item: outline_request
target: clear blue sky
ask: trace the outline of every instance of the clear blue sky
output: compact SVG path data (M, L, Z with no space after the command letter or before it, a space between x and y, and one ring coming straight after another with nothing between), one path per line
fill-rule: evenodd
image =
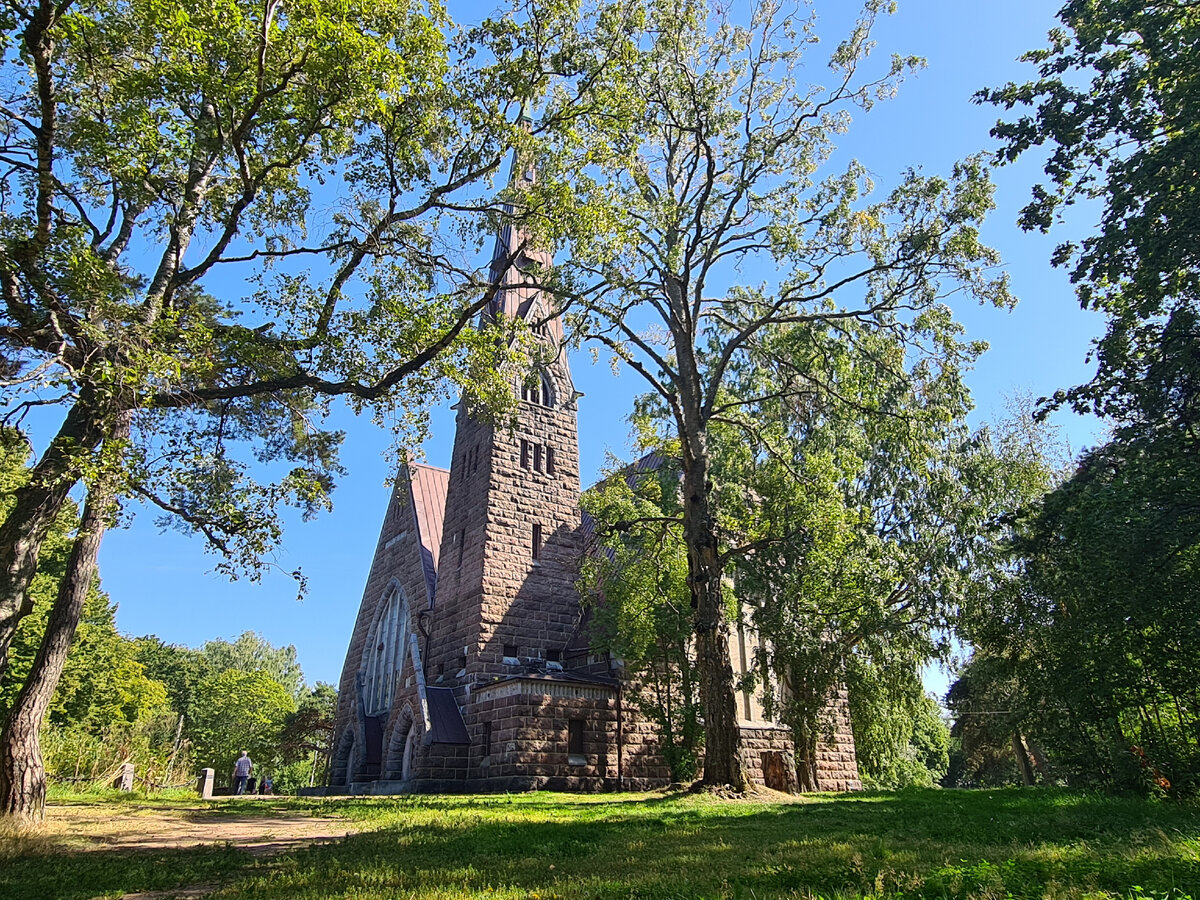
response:
M390 437L366 418L343 416L339 424L348 432L343 457L350 474L335 489L335 510L312 523L290 522L278 561L281 573L301 566L310 581L307 597L297 602L294 583L284 574L269 575L260 583L231 583L211 572L216 560L205 553L201 541L157 530L152 512L137 511L129 527L108 534L100 556L104 587L119 605L118 628L131 635L153 633L170 642L192 645L254 629L276 645L296 644L307 679L337 682L386 503L391 463L383 457ZM878 54L920 54L929 67L903 85L897 98L860 117L842 143L843 150L868 165L881 189L893 185L904 168L919 167L930 173L946 172L957 158L992 147L988 131L998 111L973 105L969 98L979 88L1029 76L1033 68L1015 62L1023 51L1042 45L1059 4L1021 0L1001 4L976 0L900 0L899 11L877 30ZM992 346L969 378L981 420L1003 416L1005 397L1020 391L1039 396L1088 379L1087 347L1103 325L1098 317L1080 312L1064 273L1049 266L1050 251L1062 237L1025 235L1013 223L1037 174L1037 166L1025 161L997 172L998 205L984 236L1001 250L1021 304L1009 314L964 303L956 312L972 338L986 339ZM642 386L634 374L614 378L606 364L593 366L585 355L572 361L576 384L587 396L580 402L579 427L583 481L589 484L608 452L627 457L625 414ZM453 436L452 414L443 410L434 421L434 438L426 447L428 462L446 465ZM1098 442L1098 423L1063 415L1059 420L1074 450ZM818 15L827 7L830 23L853 5L845 0L817 0ZM818 29L830 49L838 33L831 27ZM467 19L461 5L450 0L451 13ZM825 71L814 68L812 79L821 80ZM942 689L936 677L929 686Z

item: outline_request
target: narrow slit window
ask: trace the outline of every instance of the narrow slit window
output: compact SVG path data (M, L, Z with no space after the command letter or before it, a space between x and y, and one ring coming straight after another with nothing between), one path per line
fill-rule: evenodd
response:
M535 444L533 448L533 469L537 472L542 472L543 468L543 446L540 444Z
M520 444L520 466L525 469L530 468L530 442L525 439L521 439Z
M532 553L532 559L537 560L541 559L542 531L542 526L539 522L532 525L532 543L531 547Z
M545 448L545 470L548 475L554 475L556 471L554 449L548 445Z
M465 547L465 528L460 530L458 537L458 564L461 568L463 562Z
M482 729L482 755L486 757L491 755L492 722L484 722Z
M568 753L570 757L582 757L584 753L584 720L580 719L572 719L568 721Z

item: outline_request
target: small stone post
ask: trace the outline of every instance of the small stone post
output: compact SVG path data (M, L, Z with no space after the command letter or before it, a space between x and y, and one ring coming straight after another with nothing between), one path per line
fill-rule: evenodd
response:
M213 788L215 773L214 768L204 768L201 772L198 783L198 791L201 799L211 799L213 796Z
M113 785L117 790L125 792L130 792L134 789L135 766L133 763L127 762L122 764Z

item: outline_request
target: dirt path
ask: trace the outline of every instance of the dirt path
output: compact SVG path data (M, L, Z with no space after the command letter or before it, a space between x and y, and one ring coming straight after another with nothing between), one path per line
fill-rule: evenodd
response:
M340 839L363 827L341 818L307 814L305 810L266 800L255 801L231 800L224 802L170 805L63 802L48 804L45 825L26 839L36 841L47 852L138 851L185 850L192 847L228 844L256 856L266 857L316 843ZM201 898L221 888L220 882L185 885L169 890L124 894L124 900L163 900L167 898Z
M101 849L142 850L180 849L196 846L228 843L257 855L269 855L316 842L341 838L358 829L344 819L307 815L294 809L278 808L268 802L232 801L213 808L205 805L171 807L131 805L115 808L111 805L71 804L51 804L47 810L45 837L59 839L72 849L91 850ZM246 813L236 812L238 807L246 808Z

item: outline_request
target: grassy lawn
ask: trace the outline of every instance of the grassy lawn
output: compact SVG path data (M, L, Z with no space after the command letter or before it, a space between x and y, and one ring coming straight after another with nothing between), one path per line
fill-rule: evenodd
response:
M79 898L207 885L207 895L223 898L517 898L539 900L556 898L845 897L963 898L1200 898L1200 807L1039 791L929 791L843 796L821 795L780 803L723 800L701 795L531 795L284 801L263 805L227 803L207 809L204 815L301 815L346 817L363 830L336 842L295 848L264 858L219 843L203 848L145 850L81 848L65 840L0 834L0 898ZM170 802L142 804L170 813ZM114 821L123 813L121 804L112 804Z

